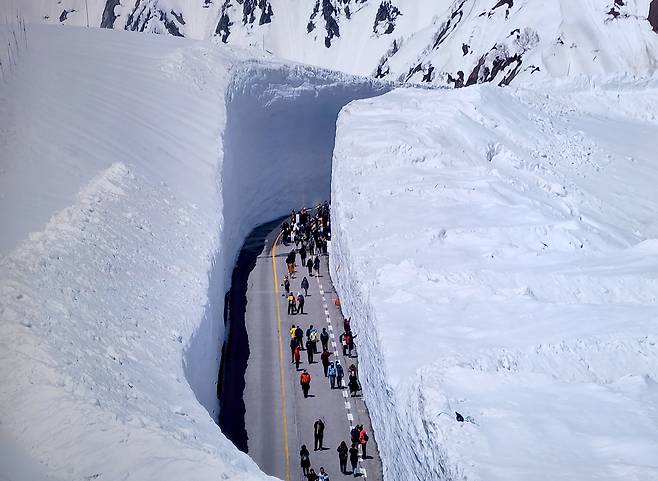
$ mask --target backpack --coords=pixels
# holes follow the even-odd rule
[[[317,342],[318,340],[318,334],[316,330],[312,330],[310,334],[310,340],[314,342]]]

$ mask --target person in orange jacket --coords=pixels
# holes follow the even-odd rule
[[[310,387],[311,377],[307,370],[304,370],[301,375],[300,378],[300,383],[305,398],[307,398]]]
[[[294,360],[296,368],[296,370],[299,370],[299,366],[301,357],[301,349],[299,345],[298,344],[295,348],[293,356],[294,356]]]

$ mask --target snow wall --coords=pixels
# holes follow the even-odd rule
[[[2,476],[11,479],[226,479],[265,479],[254,463],[223,436],[214,421],[217,415],[216,382],[223,334],[223,300],[244,235],[259,223],[287,213],[289,209],[327,197],[336,114],[347,101],[380,93],[384,87],[367,81],[310,68],[254,60],[246,54],[186,40],[93,29],[29,27],[29,45],[11,78],[0,85],[0,192],[2,196],[0,260],[0,453]]]
[[[362,382],[381,450],[385,479],[514,481],[655,480],[658,475],[658,340],[655,321],[658,314],[658,192],[658,168],[655,148],[658,87],[656,80],[620,78],[546,86],[536,91],[480,87],[449,91],[400,89],[372,100],[352,103],[339,114],[332,180],[332,212],[331,275],[357,336]],[[467,419],[457,422],[455,410]]]

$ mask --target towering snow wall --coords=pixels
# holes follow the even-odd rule
[[[57,479],[265,479],[254,463],[223,436],[214,420],[217,414],[216,383],[223,329],[223,299],[242,238],[257,223],[286,213],[289,208],[327,196],[336,114],[345,102],[378,93],[383,88],[366,81],[299,66],[259,62],[239,53],[192,41],[101,30],[43,27],[28,29],[29,46],[11,78],[0,85],[0,193],[3,202],[0,211],[0,457],[2,477],[34,480],[47,475]],[[290,187],[290,172],[300,173],[304,183]]]
[[[560,480],[652,480],[658,478],[658,342],[656,323],[658,312],[658,169],[654,140],[658,134],[658,85],[654,82],[612,81],[605,83],[567,84],[534,92],[480,86],[456,91],[397,90],[376,99],[349,104],[339,117],[333,168],[331,274],[357,335],[362,382],[381,450],[386,479],[413,480],[553,481]],[[466,418],[458,423],[455,411]]]
[[[454,86],[490,82],[497,84],[526,83],[547,78],[573,77],[578,75],[623,72],[645,75],[655,73],[658,54],[658,2],[654,0],[365,0],[239,0],[59,0],[3,0],[7,4],[19,3],[31,21],[68,25],[85,25],[196,38],[212,38],[216,41],[270,52],[284,58],[361,75],[369,75],[406,82]]]

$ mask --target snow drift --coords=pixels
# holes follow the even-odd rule
[[[348,105],[339,116],[332,185],[333,227],[331,270],[345,311],[358,333],[362,382],[380,444],[386,479],[423,480],[652,480],[658,477],[658,338],[656,328],[658,289],[658,170],[654,139],[658,134],[658,83],[623,79],[599,84],[592,81],[528,91],[478,86],[457,91],[420,91],[405,89]],[[455,412],[462,414],[467,422],[457,422]]]
[[[205,39],[267,51],[284,58],[361,75],[369,75],[405,82],[455,86],[488,82],[505,84],[588,74],[623,72],[646,74],[655,73],[658,56],[658,2],[650,0],[362,0],[319,0],[302,2],[295,0],[201,0],[194,2],[183,0],[63,0],[56,2],[45,0],[30,0],[19,3],[30,21],[66,25],[85,25]]]
[[[384,87],[364,80],[307,67],[263,62],[240,53],[179,39],[73,28],[34,27],[27,30],[29,45],[11,78],[0,86],[0,192],[2,196],[0,260],[0,420],[1,458],[21,461],[2,464],[2,478],[113,479],[265,479],[248,456],[238,452],[213,423],[217,415],[216,381],[223,330],[223,299],[243,236],[258,223],[284,214],[291,208],[327,195],[337,112],[349,100],[378,94]],[[289,184],[290,172],[304,172],[303,183]]]

